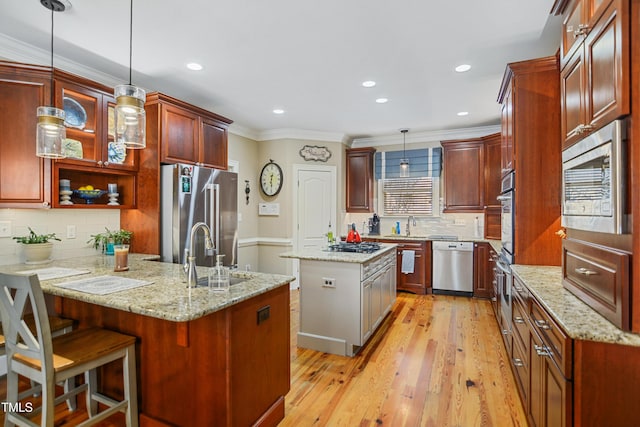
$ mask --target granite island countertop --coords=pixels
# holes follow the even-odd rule
[[[562,268],[558,266],[542,266],[520,265],[515,264],[511,266],[514,275],[521,279],[536,298],[560,325],[571,338],[579,340],[593,341],[634,346],[640,347],[640,335],[623,331],[615,326],[563,287],[562,282]]]
[[[206,287],[188,288],[182,265],[156,261],[160,258],[155,255],[129,254],[130,271],[117,273],[113,271],[114,256],[99,255],[56,260],[43,265],[31,265],[21,264],[0,266],[0,273],[17,273],[22,271],[53,267],[89,270],[87,274],[41,281],[41,287],[46,294],[63,297],[129,312],[176,322],[185,322],[202,317],[282,286],[287,285],[296,278],[292,276],[239,271],[232,272],[230,276],[248,279],[238,284],[232,285],[228,291],[211,291]],[[86,293],[56,286],[66,282],[105,275],[121,277],[153,282],[152,284],[104,295]],[[207,275],[208,267],[197,267],[199,278]]]
[[[332,251],[326,248],[317,249],[311,248],[301,250],[282,253],[279,256],[283,258],[290,258],[304,260],[339,262],[363,264],[377,257],[395,249],[398,246],[394,244],[381,244],[381,249],[372,253],[362,253],[346,252]]]

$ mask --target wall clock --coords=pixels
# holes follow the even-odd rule
[[[263,166],[260,176],[260,180],[261,188],[264,194],[268,196],[274,196],[279,193],[282,187],[283,183],[283,174],[282,170],[279,165],[275,163],[271,158],[269,162]]]

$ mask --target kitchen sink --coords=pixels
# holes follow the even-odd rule
[[[243,282],[250,279],[238,277],[233,277],[233,276],[229,278],[230,282],[229,285],[232,286]],[[208,287],[208,277],[204,276],[206,277],[202,277],[198,278],[197,285],[199,287]]]

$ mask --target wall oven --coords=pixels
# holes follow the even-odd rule
[[[562,226],[569,228],[617,234],[627,233],[629,229],[625,203],[626,195],[626,138],[627,124],[625,120],[616,120],[563,151],[562,156],[563,165],[562,188]]]
[[[506,260],[508,264],[514,263],[514,217],[515,213],[514,204],[514,198],[515,192],[514,188],[515,172],[511,171],[502,179],[501,190],[501,194],[497,197],[501,204],[501,233],[502,255]]]

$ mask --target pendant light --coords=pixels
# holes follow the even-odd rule
[[[121,144],[130,149],[142,149],[146,147],[146,114],[144,108],[144,104],[146,100],[146,91],[131,84],[132,68],[132,38],[133,16],[133,0],[130,0],[130,41],[129,72],[129,83],[116,86],[114,92],[116,100],[115,115],[114,121],[116,134],[115,141],[117,144]]]
[[[409,129],[400,129],[400,131],[403,135],[403,157],[400,161],[400,177],[405,178],[410,176],[409,160],[406,157],[406,133],[407,133]]]
[[[50,106],[41,106],[37,108],[36,151],[36,156],[46,158],[58,159],[66,157],[64,146],[64,142],[66,138],[66,128],[64,124],[65,116],[64,110],[55,107],[54,69],[53,66],[54,24],[54,12],[63,12],[71,3],[56,0],[41,0],[42,5],[51,10],[51,59]]]

